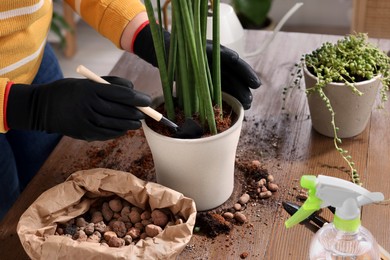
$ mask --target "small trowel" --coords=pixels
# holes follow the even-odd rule
[[[194,139],[199,138],[204,134],[202,127],[193,120],[188,118],[185,121],[181,128],[175,123],[171,121],[167,118],[157,111],[150,107],[137,107],[140,111],[157,121],[162,123],[170,128],[174,133],[174,138],[185,139]],[[80,74],[93,81],[100,83],[107,84],[111,84],[84,66],[83,65],[79,65],[76,70]]]

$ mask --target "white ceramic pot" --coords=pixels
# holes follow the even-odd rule
[[[244,111],[242,106],[239,101],[227,94],[223,94],[224,101],[230,105],[238,116],[237,120],[231,128],[219,134],[208,137],[196,139],[181,139],[173,138],[161,135],[150,129],[143,120],[142,122],[145,135],[152,153],[156,174],[157,182],[182,193],[186,196],[191,198],[195,201],[197,210],[200,211],[212,209],[224,203],[231,196],[234,186],[234,171],[235,157],[244,115]]]
[[[343,138],[353,137],[364,131],[368,123],[374,103],[380,87],[380,76],[376,76],[375,78],[361,82],[355,84],[356,88],[364,94],[360,96],[353,93],[349,87],[342,83],[330,83],[324,88],[324,92],[330,101],[335,114],[335,124],[339,129],[337,133],[338,137]],[[317,92],[315,92],[307,96],[313,128],[319,133],[329,137],[334,137],[334,131],[331,122],[331,115],[323,100],[321,98]],[[304,75],[306,87],[308,89],[314,86],[318,79],[304,68]]]

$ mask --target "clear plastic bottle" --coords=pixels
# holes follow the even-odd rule
[[[365,228],[361,226],[360,211],[361,206],[384,200],[383,194],[379,192],[371,192],[356,184],[338,178],[320,175],[317,177],[310,175],[306,175],[301,177],[301,186],[309,190],[309,195],[307,200],[295,214],[285,222],[287,229],[304,220],[319,209],[331,206],[336,208],[333,222],[325,225],[315,234],[310,245],[309,254],[310,260],[379,260],[379,247],[376,241],[370,232]]]
[[[321,228],[312,239],[309,252],[310,260],[362,260],[379,260],[379,250],[377,242],[370,232],[365,228],[361,226],[359,228],[356,232],[347,232],[336,229],[333,223],[329,223]]]

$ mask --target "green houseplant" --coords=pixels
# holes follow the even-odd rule
[[[334,43],[326,42],[319,48],[310,53],[303,56],[297,70],[300,78],[304,75],[309,106],[313,128],[322,134],[333,138],[335,147],[350,167],[352,182],[361,184],[355,165],[347,151],[340,147],[341,138],[354,136],[362,132],[368,123],[372,108],[378,92],[380,93],[382,102],[388,101],[387,93],[390,82],[390,59],[382,50],[370,43],[366,34],[358,33],[348,35]],[[346,129],[349,121],[362,123],[361,126],[353,125],[350,133]],[[322,110],[326,115],[316,116],[318,110]],[[358,112],[359,107],[365,107],[366,111]],[[328,130],[322,130],[323,124]],[[351,107],[348,102],[354,103]],[[364,118],[359,117],[364,114]],[[348,114],[343,115],[344,111]]]
[[[270,21],[268,14],[271,8],[272,0],[232,0],[232,5],[240,21],[244,28],[249,29],[258,29],[263,28],[269,25]]]
[[[175,104],[179,105],[186,117],[191,117],[195,114],[199,114],[202,125],[207,122],[211,134],[217,134],[214,111],[214,106],[218,107],[220,112],[222,107],[220,60],[219,19],[214,19],[219,16],[219,1],[213,1],[213,7],[214,13],[213,18],[214,25],[213,32],[214,39],[213,44],[213,68],[209,68],[206,55],[206,30],[208,10],[208,1],[204,0],[187,1],[180,1],[174,0],[171,2],[172,8],[172,16],[171,43],[168,50],[165,49],[163,38],[162,27],[157,24],[155,18],[154,9],[150,1],[146,0],[145,4],[150,22],[160,75],[163,89],[166,113],[169,119],[175,121]],[[162,24],[161,18],[160,1],[157,1],[159,24]],[[190,87],[194,81],[196,88]],[[174,104],[174,94],[178,101]],[[176,89],[176,93],[174,93],[174,84]],[[166,57],[166,53],[169,53],[169,57]],[[194,72],[189,75],[188,71]]]
[[[162,26],[160,4],[157,0],[157,11],[160,22],[156,23],[154,8],[149,0],[145,0],[145,4],[148,14],[163,89],[165,113],[170,120],[176,121],[178,111],[182,111],[185,118],[198,118],[201,125],[210,136],[202,138],[188,140],[168,137],[151,130],[147,123],[143,121],[143,127],[147,141],[151,149],[155,166],[157,182],[181,192],[185,195],[194,199],[198,210],[207,210],[218,206],[227,200],[233,191],[234,181],[234,168],[235,154],[243,119],[243,108],[239,102],[229,95],[222,94],[221,87],[219,25],[219,1],[213,1],[212,10],[213,16],[212,69],[208,65],[206,33],[207,17],[209,12],[208,1],[204,0],[172,0],[171,5],[172,10],[170,44],[165,47],[162,29],[158,24]],[[232,107],[231,113],[236,115],[230,128],[221,133],[218,132],[217,122],[224,118],[225,103]]]

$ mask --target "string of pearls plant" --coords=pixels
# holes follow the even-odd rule
[[[390,58],[380,49],[368,41],[368,34],[359,33],[346,36],[342,39],[333,44],[328,42],[324,43],[321,47],[308,54],[304,54],[299,64],[297,64],[297,80],[302,78],[302,67],[305,66],[311,74],[317,77],[317,82],[314,87],[306,90],[307,95],[317,92],[325,104],[331,115],[331,123],[334,133],[334,146],[348,165],[350,170],[352,182],[361,185],[360,178],[351,156],[347,151],[340,147],[342,140],[338,137],[337,133],[339,129],[335,123],[335,113],[332,107],[330,99],[325,94],[324,89],[328,83],[334,82],[345,83],[351,90],[355,94],[360,96],[364,94],[356,88],[354,84],[355,83],[371,79],[379,74],[382,85],[380,89],[381,101],[381,108],[388,99],[387,92],[389,91],[390,77]],[[296,86],[296,79],[293,84]]]

